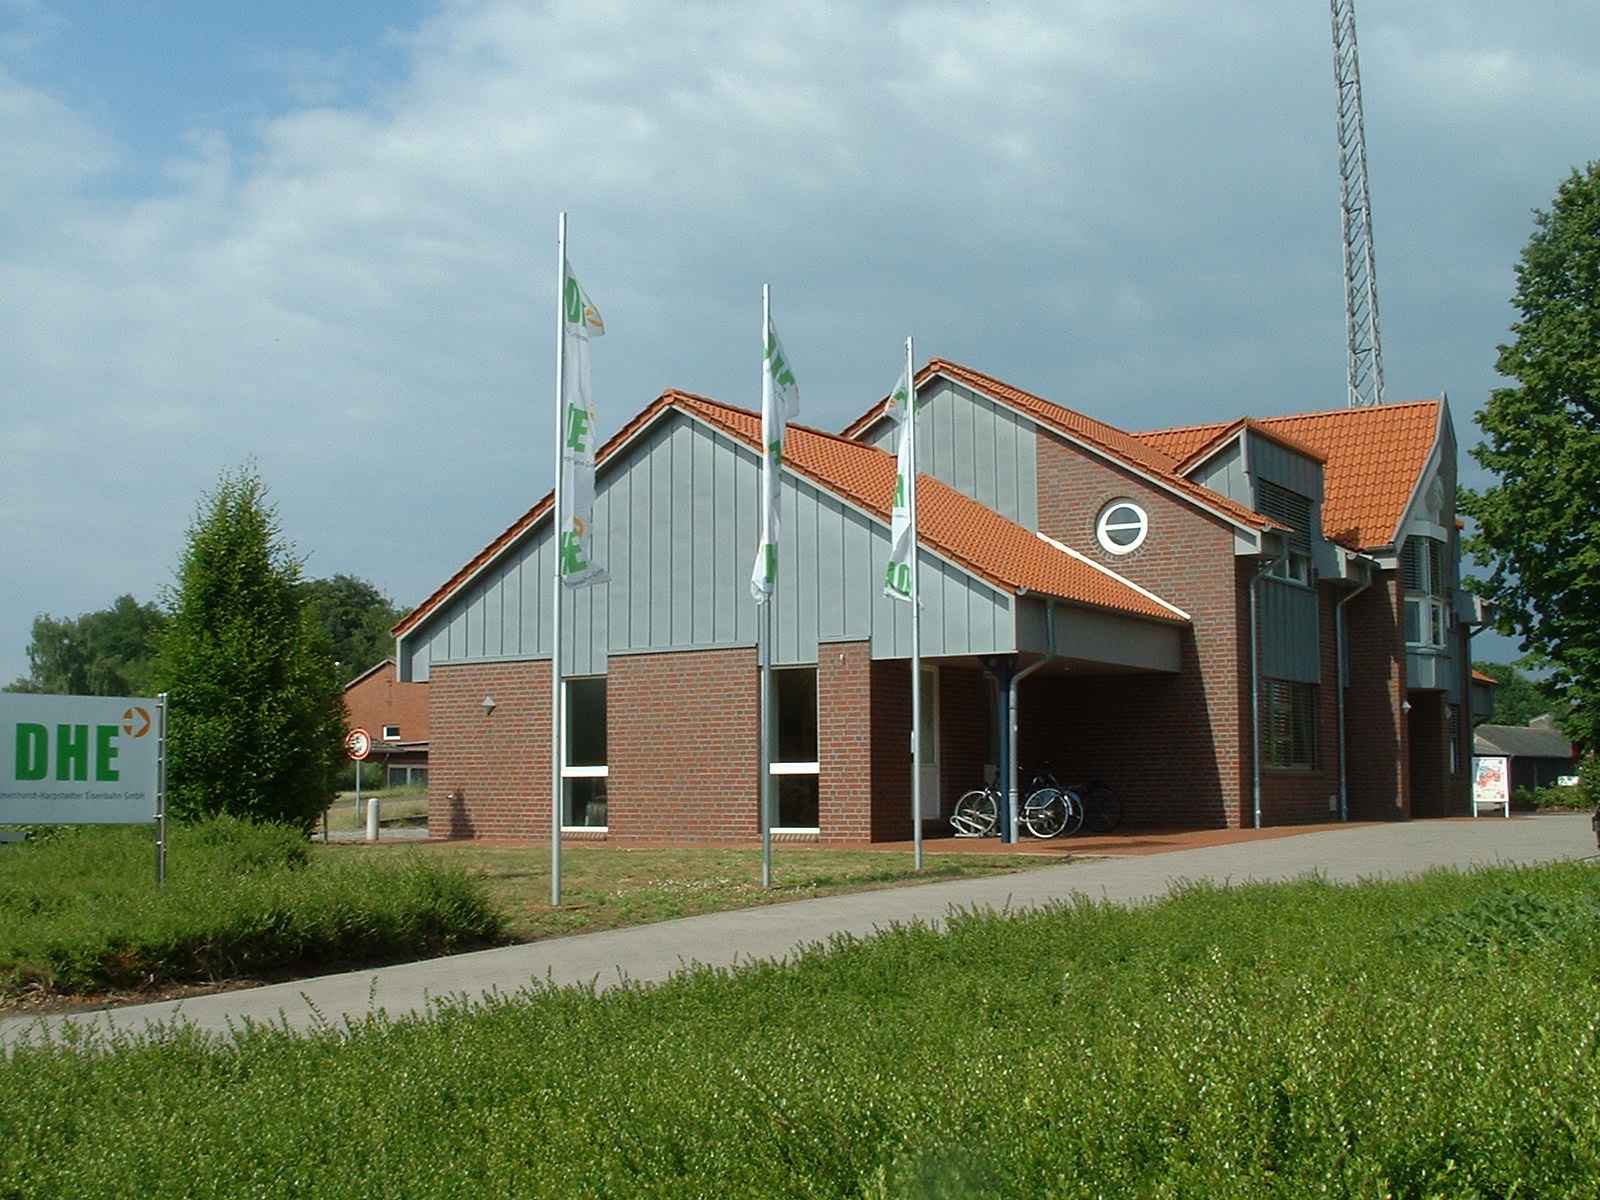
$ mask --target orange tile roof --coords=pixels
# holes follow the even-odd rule
[[[1065,551],[935,479],[918,474],[918,521],[921,544],[1012,595],[1026,590],[1093,607],[1166,622],[1187,622],[1187,615],[1097,564]],[[884,521],[890,519],[896,471],[895,457],[873,446],[790,423],[783,460],[787,468]],[[690,393],[669,390],[636,416],[597,452],[597,462],[604,463],[669,406],[692,415],[760,452],[760,415]],[[553,495],[547,494],[397,625],[397,636],[414,628],[441,603],[529,531],[552,508]]]
[[[1312,448],[1325,460],[1323,513],[1324,536],[1353,550],[1391,545],[1438,438],[1442,402],[1435,399],[1251,420],[1252,426],[1289,444]],[[1163,452],[1190,462],[1236,426],[1237,422],[1149,432],[1138,436]]]
[[[1234,523],[1253,530],[1287,528],[1227,497],[1196,483],[1177,472],[1178,460],[1168,449],[953,362],[934,357],[917,376],[918,389],[935,375],[941,375],[1008,405],[1081,444],[1146,476],[1164,487]],[[843,437],[857,437],[884,415],[881,402],[846,427]]]
[[[918,527],[922,544],[1013,595],[1023,588],[1076,603],[1166,621],[1186,621],[1183,613],[1097,564],[1067,552],[936,479],[918,473]],[[894,455],[849,438],[790,424],[784,458],[785,466],[885,521],[890,519],[896,472]],[[700,397],[671,393],[681,407],[758,449],[760,420],[756,414]]]

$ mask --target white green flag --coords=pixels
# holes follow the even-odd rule
[[[786,355],[769,319],[765,333],[762,408],[762,442],[763,448],[761,538],[751,580],[751,594],[758,603],[765,603],[773,593],[776,577],[776,550],[778,538],[780,473],[787,422],[798,415],[800,400],[798,386]]]
[[[914,486],[915,472],[913,426],[909,408],[910,400],[907,374],[903,370],[885,409],[885,415],[899,424],[900,432],[895,490],[891,519],[891,550],[884,585],[884,595],[908,602],[912,601],[911,560],[916,548],[912,523],[911,490]]]
[[[592,394],[588,344],[590,339],[604,334],[604,323],[564,260],[563,264],[564,372],[562,381],[561,510],[557,515],[559,570],[564,585],[573,589],[605,581],[609,574],[591,560],[591,524],[595,484],[595,412]]]

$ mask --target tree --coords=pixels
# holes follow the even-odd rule
[[[1545,714],[1561,714],[1565,708],[1560,698],[1551,692],[1546,681],[1531,677],[1514,665],[1485,662],[1474,662],[1473,669],[1495,680],[1498,685],[1495,689],[1493,723],[1497,725],[1512,726],[1528,725],[1535,718]]]
[[[1522,649],[1552,668],[1552,680],[1571,707],[1562,727],[1569,737],[1594,744],[1600,731],[1600,164],[1593,163],[1561,183],[1551,210],[1535,212],[1535,231],[1522,254],[1514,303],[1522,318],[1512,325],[1513,342],[1499,347],[1497,370],[1516,384],[1494,390],[1476,421],[1488,439],[1470,452],[1499,482],[1480,492],[1463,492],[1461,507],[1478,525],[1467,546],[1479,565],[1493,565],[1489,578],[1469,581],[1473,590],[1496,605],[1496,628],[1521,635]]]
[[[276,508],[266,502],[266,488],[251,464],[222,474],[214,490],[202,495],[170,596],[170,620],[157,663],[157,682],[169,693],[168,810],[179,818],[221,813],[310,827],[332,798],[332,769],[341,756],[345,712],[328,642],[301,597],[301,562],[282,539]]]
[[[394,641],[391,630],[405,614],[371,583],[349,575],[337,574],[330,579],[312,579],[302,585],[302,597],[329,638],[341,681],[348,681],[394,654]]]
[[[35,619],[28,651],[30,673],[7,686],[5,691],[76,695],[139,696],[151,694],[156,648],[168,617],[155,603],[141,604],[128,594],[117,598],[110,608],[60,620],[46,614]]]

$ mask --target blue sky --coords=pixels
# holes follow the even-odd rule
[[[1341,406],[1344,340],[1332,62],[1327,6],[1278,0],[1000,0],[987,4],[839,0],[802,6],[591,0],[342,0],[338,3],[0,0],[0,677],[22,674],[31,619],[103,608],[124,591],[149,600],[168,584],[198,497],[224,469],[254,457],[311,575],[359,574],[405,605],[422,599],[549,487],[555,214],[569,211],[573,265],[608,322],[593,363],[604,435],[669,386],[756,403],[760,285],[772,283],[776,318],[802,384],[804,422],[837,429],[892,384],[903,339],[1129,429]],[[1360,0],[1358,16],[1388,393],[1395,400],[1449,392],[1459,439],[1468,446],[1510,321],[1515,259],[1562,176],[1600,153],[1600,7],[1591,2]]]

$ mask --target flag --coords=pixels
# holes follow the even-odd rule
[[[797,384],[786,354],[768,318],[765,334],[762,404],[762,443],[763,447],[761,537],[751,579],[751,594],[758,603],[766,603],[775,588],[779,513],[779,480],[787,422],[798,415],[800,398]]]
[[[577,588],[608,580],[608,572],[591,561],[591,526],[595,482],[595,418],[589,363],[589,339],[604,335],[604,322],[572,273],[570,265],[563,261],[563,327],[565,367],[561,387],[563,411],[560,454],[562,511],[557,514],[559,572],[565,587]]]
[[[910,490],[913,485],[915,468],[909,388],[906,374],[903,370],[885,409],[885,414],[900,426],[896,481],[891,520],[891,550],[884,585],[884,594],[894,599],[911,602],[911,558],[916,548],[911,516]]]

